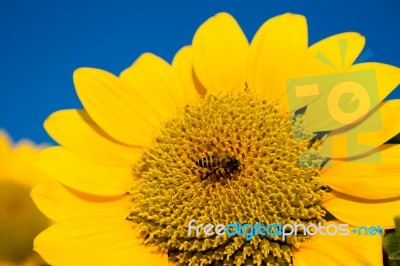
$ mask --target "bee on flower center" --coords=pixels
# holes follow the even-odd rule
[[[207,169],[207,173],[200,179],[204,180],[213,175],[219,180],[223,177],[226,176],[232,177],[235,171],[241,169],[240,162],[235,156],[228,155],[222,157],[214,154],[211,156],[207,156],[197,161],[196,160],[196,165],[202,168]]]

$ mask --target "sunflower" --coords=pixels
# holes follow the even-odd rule
[[[144,54],[118,76],[99,69],[81,68],[74,72],[74,85],[85,110],[63,110],[53,113],[44,123],[46,130],[60,145],[46,150],[39,155],[35,164],[58,181],[38,185],[31,193],[40,210],[57,223],[40,234],[35,240],[34,247],[49,263],[56,265],[165,265],[172,263],[195,265],[344,265],[382,265],[382,237],[365,234],[344,236],[294,235],[283,240],[281,236],[256,236],[247,242],[244,236],[188,236],[188,224],[194,218],[197,224],[217,224],[242,223],[325,225],[345,223],[355,230],[360,226],[379,226],[393,229],[393,218],[400,206],[399,158],[400,146],[384,144],[400,130],[399,100],[382,101],[400,82],[400,70],[393,66],[377,63],[353,64],[364,47],[365,39],[360,34],[351,32],[334,35],[308,47],[307,23],[302,15],[284,14],[266,21],[257,32],[250,44],[234,18],[226,13],[219,13],[202,24],[196,32],[192,44],[179,50],[171,65],[149,52]],[[291,105],[288,88],[307,77],[331,77],[349,75],[355,79],[364,70],[362,79],[376,78],[376,100],[371,100],[369,109],[352,116],[346,116],[346,123],[338,124],[329,120],[331,114],[312,111],[316,100],[306,98]],[[360,135],[361,148],[347,149],[340,141],[376,121],[378,113],[381,128]],[[306,87],[308,93],[316,88]]]
[[[42,148],[24,140],[14,146],[5,131],[0,131],[0,157],[1,161],[0,168],[0,265],[38,265],[43,262],[33,249],[33,241],[36,236],[49,225],[49,221],[37,208],[30,197],[30,189],[36,184],[45,180],[46,178],[43,173],[32,167],[29,163],[37,154]]]

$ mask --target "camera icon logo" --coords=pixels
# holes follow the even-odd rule
[[[359,136],[366,133],[380,130],[382,126],[379,108],[370,113],[379,102],[376,78],[376,74],[374,70],[363,70],[361,71],[352,71],[319,76],[296,78],[287,81],[287,88],[289,109],[291,114],[295,114],[302,113],[304,117],[303,122],[304,131],[315,133],[315,134],[334,131],[342,140],[339,145],[346,145],[347,153],[345,157],[350,158],[354,154],[360,154],[371,150],[371,147],[359,142]],[[335,157],[335,148],[338,144],[324,140],[322,149],[327,157]],[[379,161],[379,155],[368,157],[368,162],[371,162],[371,157],[375,161]],[[359,123],[367,113],[370,117],[367,122]],[[362,158],[356,161],[361,162]],[[292,120],[292,130],[294,127]],[[356,130],[350,130],[356,127]]]

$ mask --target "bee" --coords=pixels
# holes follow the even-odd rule
[[[227,175],[228,175],[232,177],[235,170],[240,170],[241,166],[240,165],[240,161],[234,156],[229,156],[221,157],[215,154],[211,156],[207,156],[197,161],[196,160],[196,165],[202,168],[205,168],[209,170],[206,175],[201,178],[202,180],[206,179],[212,175],[216,176],[218,180]]]

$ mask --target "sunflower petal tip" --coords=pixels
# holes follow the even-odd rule
[[[39,200],[40,188],[41,190],[40,186],[36,185],[36,187],[35,185],[31,191],[30,191],[29,195],[32,200],[35,204],[37,206],[38,206],[37,203],[40,199]]]
[[[42,231],[44,232],[39,233],[35,238],[33,242],[33,250],[39,253],[40,255],[41,249],[42,234],[46,231]]]
[[[217,13],[213,16],[212,16],[207,20],[203,23],[205,24],[212,23],[210,24],[218,23],[216,24],[232,23],[232,21],[235,23],[237,23],[236,19],[229,13],[227,12],[221,12]]]
[[[57,112],[54,112],[47,116],[43,123],[43,126],[47,133],[48,131],[49,124],[51,124],[51,123],[54,119],[54,118],[57,114],[58,112],[59,114],[59,111],[55,111]]]
[[[85,74],[90,68],[86,67],[80,67],[76,69],[75,69],[73,73],[73,77],[75,80],[75,78],[80,76],[81,75]]]
[[[288,13],[285,13],[279,16],[282,16],[280,17],[285,16],[292,17],[301,18],[305,18],[305,17],[304,15],[290,12],[286,12]]]
[[[77,82],[79,82],[84,81],[88,79],[91,80],[95,77],[97,77],[100,75],[113,75],[108,72],[104,70],[96,68],[88,67],[79,67],[81,68],[77,68],[73,73],[73,81],[76,87]]]
[[[156,55],[150,52],[145,52],[143,53],[139,56],[137,60],[145,58],[152,58],[157,57]]]
[[[214,17],[225,18],[233,18],[233,16],[229,13],[224,11],[222,12],[217,13]]]
[[[266,21],[271,21],[278,20],[276,21],[287,20],[292,21],[296,23],[305,22],[307,22],[307,20],[305,16],[304,15],[295,13],[288,12],[274,17]]]

